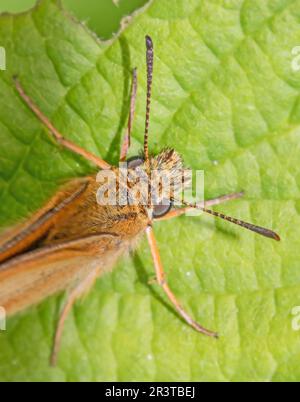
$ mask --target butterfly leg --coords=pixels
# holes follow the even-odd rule
[[[66,319],[76,300],[86,292],[93,284],[99,273],[96,269],[90,273],[83,281],[70,292],[60,314],[55,333],[54,339],[50,361],[51,366],[56,366],[58,354],[60,347],[63,330]]]
[[[221,204],[225,202],[233,200],[238,199],[244,196],[244,192],[238,192],[236,193],[232,193],[217,197],[218,198],[211,199],[204,202],[205,206],[205,207],[209,207]]]
[[[229,194],[215,198],[210,200],[204,201],[204,207],[209,207],[213,206],[218,205],[225,202],[236,199],[240,198],[245,194],[242,192],[238,192],[240,193],[235,193]],[[195,209],[191,207],[185,207],[178,209],[172,210],[168,213],[160,218],[156,218],[155,221],[163,221],[172,219],[180,216],[192,211],[195,211]]]
[[[106,162],[100,158],[80,147],[68,140],[64,138],[62,134],[54,127],[50,121],[41,111],[31,98],[27,95],[25,91],[16,77],[15,76],[14,80],[17,92],[27,105],[38,118],[48,129],[58,143],[74,153],[79,155],[97,166],[102,169],[110,169],[111,166]]]
[[[130,104],[130,108],[127,127],[126,133],[122,143],[120,157],[120,161],[124,162],[126,160],[128,151],[130,147],[131,141],[131,137],[132,125],[134,117],[135,110],[135,106],[137,90],[137,69],[135,68],[132,73],[132,84],[131,89]]]
[[[181,306],[177,300],[175,296],[169,287],[166,281],[165,275],[159,253],[156,241],[152,227],[148,226],[146,230],[147,237],[148,241],[151,251],[154,263],[156,274],[156,278],[158,283],[162,288],[169,299],[177,311],[186,322],[197,331],[206,335],[217,338],[218,337],[217,333],[211,331],[206,329],[196,322],[192,318]]]

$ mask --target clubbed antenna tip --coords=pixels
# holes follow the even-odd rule
[[[146,40],[146,46],[148,50],[153,48],[153,43],[151,37],[148,35],[147,34],[145,38]]]

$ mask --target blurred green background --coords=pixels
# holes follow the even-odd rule
[[[121,19],[125,16],[130,14],[135,10],[147,3],[147,0],[121,0],[117,1],[109,0],[61,0],[65,7],[69,10],[81,20],[86,22],[90,29],[97,33],[100,38],[104,39],[108,39],[112,37],[113,33],[117,32],[119,28]],[[33,6],[36,2],[36,0],[0,0],[0,12],[21,12],[26,10]]]

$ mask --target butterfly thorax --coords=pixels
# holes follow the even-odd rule
[[[83,237],[98,233],[113,233],[125,239],[132,239],[142,232],[152,220],[157,206],[162,200],[171,203],[171,199],[176,191],[176,183],[181,183],[182,161],[179,155],[173,150],[168,149],[151,158],[149,166],[143,161],[132,169],[130,163],[121,165],[108,170],[101,170],[98,174],[83,179],[70,182],[63,191],[62,197],[67,197],[77,186],[85,184],[82,194],[69,206],[64,209],[64,213],[56,220],[56,224],[51,228],[45,241],[46,245],[74,239],[79,236]],[[166,186],[164,180],[173,183],[171,187]]]

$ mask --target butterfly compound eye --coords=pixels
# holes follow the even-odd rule
[[[165,215],[169,212],[172,207],[172,202],[169,200],[162,200],[159,204],[155,205],[153,209],[153,218],[159,218]]]
[[[139,156],[135,156],[137,157],[133,157],[127,160],[127,167],[130,169],[134,169],[139,166],[143,164],[144,163],[144,159]]]

